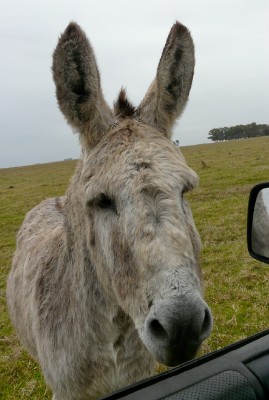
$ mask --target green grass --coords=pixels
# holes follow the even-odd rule
[[[269,137],[183,147],[182,151],[188,163],[200,175],[200,187],[188,195],[195,221],[203,242],[203,249],[201,259],[205,283],[205,297],[212,310],[214,318],[214,331],[203,347],[201,354],[212,351],[267,328],[269,319],[268,295],[269,289],[269,267],[250,258],[247,251],[246,238],[246,226],[248,195],[252,186],[263,181],[269,181]],[[11,326],[7,315],[5,301],[5,284],[15,246],[15,235],[27,211],[45,198],[63,194],[75,167],[75,161],[63,162],[0,170],[0,308],[0,399],[51,399],[51,393],[46,387],[38,367],[22,349]]]
[[[10,268],[12,257],[15,247],[16,232],[21,224],[27,211],[28,211],[42,200],[48,197],[55,196],[64,193],[75,167],[75,161],[67,161],[56,163],[35,165],[25,167],[5,169],[0,170],[0,279],[0,399],[10,400],[21,399],[51,399],[51,394],[45,385],[38,366],[34,363],[22,349],[11,326],[7,315],[5,301],[5,293],[6,277]]]
[[[183,149],[184,154],[189,163],[198,173],[200,177],[200,187],[190,197],[195,221],[203,241],[202,264],[204,273],[206,298],[213,311],[215,325],[213,333],[204,348],[210,352],[268,327],[269,313],[268,300],[269,278],[269,267],[264,264],[255,261],[248,255],[246,240],[246,223],[248,198],[251,187],[257,183],[264,181],[269,181],[269,137],[259,138],[206,145],[194,146]]]

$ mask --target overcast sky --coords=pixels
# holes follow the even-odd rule
[[[111,106],[122,84],[126,88],[129,98],[137,106],[154,77],[161,52],[171,27],[177,19],[190,29],[196,46],[196,68],[188,106],[174,130],[174,139],[179,139],[182,146],[207,142],[208,130],[217,127],[251,123],[269,123],[269,0],[164,0],[138,0],[134,1],[112,0],[72,0],[1,0],[0,27],[0,77],[1,100],[0,115],[0,168],[61,160],[68,158],[78,158],[80,153],[77,136],[73,134],[57,107],[51,72],[51,56],[60,34],[71,20],[77,21],[86,32],[94,48],[101,75],[103,90],[107,101]]]

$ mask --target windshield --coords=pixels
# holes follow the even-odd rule
[[[183,267],[182,277],[176,268],[169,287],[177,286],[181,279],[189,284],[185,292],[192,292],[198,304],[196,309],[190,300],[177,303],[185,305],[185,319],[189,306],[200,321],[193,330],[200,330],[195,345],[182,359],[177,353],[174,359],[158,353],[158,344],[168,339],[159,321],[151,312],[149,323],[157,339],[150,344],[133,302],[123,302],[138,285],[128,269],[123,285],[123,275],[117,269],[113,295],[122,301],[116,313],[108,316],[119,331],[129,325],[125,318],[129,309],[137,341],[141,337],[146,351],[152,348],[155,375],[170,368],[156,361],[156,357],[172,366],[193,356],[202,356],[268,328],[269,267],[251,258],[247,250],[246,235],[247,207],[250,190],[255,184],[269,180],[269,148],[268,113],[269,95],[268,78],[269,62],[266,38],[268,28],[267,5],[247,4],[226,1],[216,7],[208,0],[196,11],[189,2],[169,0],[165,3],[136,1],[120,5],[94,1],[86,3],[77,0],[75,7],[70,4],[58,5],[50,0],[44,5],[25,7],[24,1],[15,5],[7,1],[2,14],[2,82],[0,167],[0,392],[4,399],[51,399],[53,394],[44,378],[51,382],[56,373],[64,375],[65,357],[55,353],[59,361],[57,371],[47,371],[35,361],[42,346],[26,333],[21,344],[10,320],[6,298],[6,284],[16,246],[16,236],[28,212],[46,199],[53,199],[61,224],[68,233],[64,239],[56,228],[54,232],[59,240],[51,241],[64,266],[67,259],[63,249],[67,241],[73,250],[77,246],[66,218],[67,211],[62,199],[76,170],[79,177],[86,172],[77,161],[80,151],[77,137],[73,137],[63,118],[58,114],[50,70],[52,49],[69,19],[83,23],[98,54],[100,74],[89,46],[90,61],[96,76],[95,87],[99,95],[90,112],[94,116],[105,103],[98,79],[101,75],[107,99],[111,104],[119,87],[126,81],[136,106],[154,76],[166,36],[175,20],[185,16],[194,41],[196,56],[192,55],[191,68],[197,60],[190,99],[179,125],[174,127],[174,134],[165,149],[174,148],[170,181],[159,164],[143,158],[127,168],[132,180],[137,173],[146,183],[139,193],[145,206],[142,214],[130,199],[135,192],[135,185],[123,185],[111,171],[116,163],[110,150],[100,156],[99,163],[101,173],[106,154],[110,157],[111,169],[105,179],[106,189],[114,182],[128,195],[128,210],[113,240],[108,240],[106,251],[96,251],[98,245],[108,239],[113,221],[120,221],[118,207],[125,205],[123,200],[116,203],[113,190],[109,193],[99,189],[99,176],[86,176],[84,182],[96,180],[94,190],[86,187],[85,192],[91,199],[78,195],[77,217],[83,211],[93,218],[80,244],[85,262],[90,260],[86,244],[108,260],[102,282],[107,298],[102,297],[98,288],[94,288],[100,297],[94,314],[115,299],[107,288],[112,279],[108,272],[115,271],[112,249],[129,267],[135,259],[143,260],[142,238],[148,241],[148,264],[142,266],[137,275],[155,282],[151,273],[155,259],[162,277],[166,274],[159,268],[164,259],[172,265],[179,250],[172,239],[169,243],[167,254],[161,251],[169,241],[157,235],[159,253],[154,253],[151,246],[152,226],[158,233],[163,222],[172,237],[178,230],[173,221],[164,222],[168,203],[172,206],[176,223],[182,222],[181,239],[194,232],[191,213],[201,239],[200,270],[198,266],[199,240],[185,240],[187,258],[194,260],[187,272]],[[171,55],[169,41],[175,33],[175,28],[168,38],[165,54],[170,54],[169,65],[164,64],[161,69],[164,77],[170,73],[171,82],[167,84],[160,79],[152,85],[150,95],[156,116],[146,116],[149,108],[146,95],[139,110],[130,104],[122,90],[116,105],[117,115],[111,127],[115,130],[124,118],[134,117],[140,130],[144,118],[149,124],[159,123],[156,129],[164,133],[163,123],[173,124],[187,101],[193,76],[192,71],[187,69],[185,83],[176,77],[174,64],[182,58],[182,48]],[[85,102],[92,93],[82,72],[89,59],[78,54],[75,48],[71,64],[71,78],[63,79],[67,87],[80,74],[72,94],[61,108],[66,109],[77,97],[78,113],[88,130]],[[118,334],[113,343],[109,361],[98,370],[96,366],[104,355],[104,347],[98,341],[107,328],[94,319],[97,354],[94,361],[98,376],[105,370],[108,377],[105,384],[109,387],[114,378],[109,375],[110,367],[117,371],[117,384],[122,386],[130,364],[120,370],[116,368],[123,342],[122,335]],[[59,311],[72,297],[79,306],[82,296],[78,295],[74,285],[65,291],[55,291],[57,279],[64,281],[68,274],[63,268],[61,276],[54,271],[53,280],[55,300]],[[53,252],[36,285],[37,289],[33,297],[52,292],[51,286],[45,283],[48,270],[55,258]],[[52,306],[46,315],[56,313],[60,321],[68,320],[76,336],[88,334],[76,329],[76,312],[58,314]],[[12,302],[32,316],[31,306],[22,304],[15,290],[21,278],[15,275]],[[153,190],[149,184],[151,168],[159,174],[164,190]],[[176,167],[177,152],[181,151],[189,166],[180,177]],[[110,122],[109,107],[105,107],[98,124],[91,123],[92,130],[101,124],[104,130]],[[156,93],[158,85],[170,96],[159,116],[160,100]],[[140,310],[152,307],[153,285],[142,294],[147,301],[140,306]],[[170,100],[184,89],[184,102],[171,107]],[[43,255],[33,244],[31,257],[21,253],[29,262]],[[143,151],[152,145],[161,161],[162,155],[157,150],[153,132]],[[140,217],[149,220],[148,230],[139,229],[137,221]],[[128,229],[139,240],[135,241],[127,234],[124,248],[119,240]],[[131,345],[134,341],[130,335],[128,359],[131,363],[136,354]],[[48,327],[46,317],[35,329],[42,333]],[[89,350],[88,345],[78,348],[82,361]],[[131,142],[130,127],[127,122],[125,140]],[[66,69],[64,63],[56,71],[60,78]],[[107,228],[90,235],[97,224]],[[69,337],[70,332],[65,330],[65,343],[71,347]],[[94,163],[83,149],[82,154],[89,163]],[[75,371],[77,359],[75,355],[70,363]],[[185,38],[186,30],[179,28],[177,32]],[[58,98],[62,98],[62,86],[58,85]],[[89,377],[82,374],[78,386]],[[46,250],[47,237],[44,233],[44,255]],[[96,383],[95,396],[99,398],[100,392]],[[269,195],[263,199],[269,208]],[[79,218],[75,224],[79,231],[81,227]],[[59,350],[63,346],[62,342],[54,344]],[[39,312],[44,311],[46,304],[42,303]],[[33,350],[30,356],[23,346]],[[80,62],[79,67],[72,65],[74,60]],[[76,23],[68,30],[71,36]],[[213,328],[211,333],[211,312],[213,317]],[[136,155],[141,151],[137,142]],[[16,319],[20,321],[20,312],[16,313]],[[42,234],[41,223],[36,226]],[[86,143],[85,135],[79,142]],[[128,218],[129,209],[134,219]],[[178,308],[172,304],[175,315]],[[36,273],[32,270],[27,279]],[[101,312],[107,317],[105,307]],[[77,189],[77,181],[71,184]],[[20,334],[20,322],[16,330]],[[142,364],[135,367],[139,372]],[[31,218],[28,214],[30,232]]]

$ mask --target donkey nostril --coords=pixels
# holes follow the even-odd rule
[[[168,337],[166,330],[164,329],[157,319],[153,319],[150,324],[150,329],[153,335],[159,339],[164,340],[166,340]]]
[[[211,330],[212,323],[212,319],[210,311],[207,309],[205,309],[205,313],[203,322],[201,330],[201,334],[203,338],[203,340],[207,337],[208,337]]]

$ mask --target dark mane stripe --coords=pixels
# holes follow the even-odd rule
[[[114,112],[115,116],[129,117],[133,116],[136,110],[136,109],[129,101],[126,96],[126,93],[124,89],[121,89],[118,98],[114,103]]]

